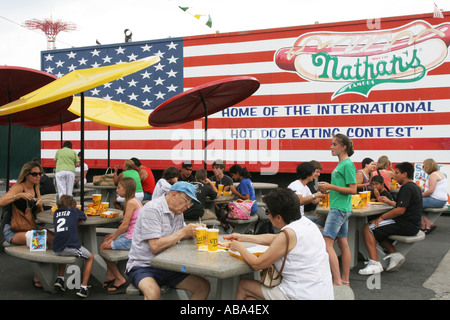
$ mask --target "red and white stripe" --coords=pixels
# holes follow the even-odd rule
[[[325,172],[329,172],[335,167],[337,159],[329,151],[331,138],[326,134],[328,128],[338,128],[340,132],[353,134],[355,153],[352,157],[353,162],[359,162],[366,157],[377,158],[386,154],[394,164],[403,161],[420,162],[427,158],[433,158],[439,163],[450,163],[450,91],[450,58],[448,54],[443,64],[432,70],[420,81],[407,84],[393,84],[376,86],[367,98],[356,95],[342,95],[330,101],[332,95],[343,84],[309,82],[299,77],[296,73],[286,72],[277,67],[274,61],[274,54],[280,48],[291,46],[301,33],[310,32],[312,28],[298,27],[208,36],[190,37],[184,38],[184,90],[215,80],[238,75],[254,76],[262,84],[255,94],[232,108],[211,116],[208,120],[208,163],[220,157],[229,165],[239,163],[254,172],[294,172],[298,163],[315,159],[323,164]],[[179,166],[184,159],[193,161],[195,169],[203,166],[204,119],[170,127],[143,130],[130,130],[111,128],[111,165],[122,165],[125,159],[137,157],[146,165],[154,169],[164,169],[171,165]],[[85,159],[90,168],[106,168],[107,150],[107,127],[90,121],[86,121],[85,142]],[[418,105],[423,102],[433,111],[403,112],[388,110],[382,113],[362,114],[351,110],[351,105],[366,105],[406,103]],[[45,167],[54,167],[53,155],[60,147],[60,131],[58,126],[41,130],[42,162]],[[75,150],[79,150],[79,120],[64,125],[63,139],[73,141]],[[325,25],[327,31],[355,31],[366,26],[362,23],[347,25],[343,23]],[[347,109],[340,109],[326,115],[320,106],[348,105]],[[402,25],[410,21],[389,19],[383,24],[387,29]],[[375,133],[370,139],[361,133]],[[293,115],[293,108],[285,106],[296,106],[298,113]],[[410,130],[410,136],[397,130]],[[275,114],[268,113],[275,109]]]

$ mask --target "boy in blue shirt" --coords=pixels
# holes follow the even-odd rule
[[[78,226],[86,220],[86,215],[77,208],[76,207],[76,202],[72,196],[64,195],[60,199],[58,205],[58,210],[54,213],[53,222],[55,229],[55,236],[52,244],[54,255],[83,257],[86,260],[81,287],[77,293],[77,295],[84,298],[88,296],[88,291],[87,286],[94,260],[94,255],[81,245],[78,236]],[[61,263],[58,267],[58,276],[55,282],[54,287],[62,291],[65,291],[64,280],[64,273],[66,265]]]

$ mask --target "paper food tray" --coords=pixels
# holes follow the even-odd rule
[[[248,247],[247,249],[248,251],[256,256],[259,256],[263,254],[269,247],[270,246],[259,245],[255,245],[257,246]],[[239,258],[243,260],[243,259],[239,252],[237,251],[228,250],[228,253],[232,256]]]

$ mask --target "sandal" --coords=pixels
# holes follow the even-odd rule
[[[109,294],[121,294],[126,292],[127,286],[127,282],[126,282],[119,286],[115,286],[114,284],[110,286],[106,292]],[[114,290],[109,290],[110,288],[114,288]]]
[[[42,289],[43,287],[39,280],[37,280],[33,279],[32,282],[33,286],[38,289]]]
[[[114,284],[115,279],[108,281],[104,281],[103,285],[102,286],[103,289],[106,289],[110,287],[113,282]]]
[[[434,224],[431,228],[423,230],[426,235],[430,234],[430,233],[436,229],[436,227]]]
[[[351,282],[347,281],[342,280],[342,284],[350,287],[350,283]]]

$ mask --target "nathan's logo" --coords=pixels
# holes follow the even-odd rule
[[[373,87],[385,83],[405,83],[417,81],[423,78],[428,71],[440,65],[447,55],[450,38],[450,22],[434,27],[423,21],[416,21],[395,29],[357,33],[316,32],[304,34],[297,39],[292,47],[279,49],[275,55],[275,62],[282,69],[296,72],[303,78],[311,81],[338,82],[347,83],[334,93],[332,99],[337,96],[348,93],[355,93],[368,96]]]

